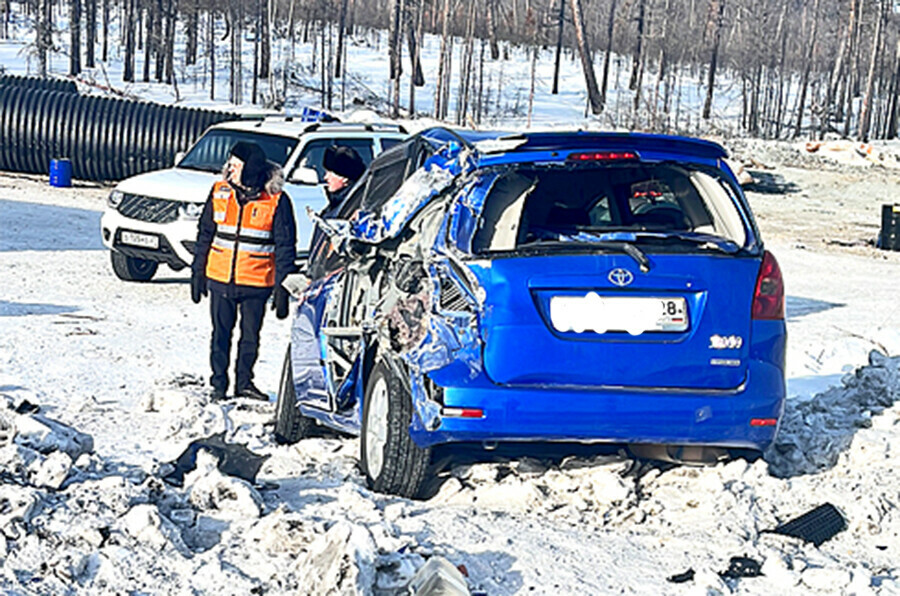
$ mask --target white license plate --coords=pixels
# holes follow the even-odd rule
[[[120,239],[122,243],[146,248],[158,249],[159,245],[159,239],[157,236],[126,231],[122,231],[121,234]]]
[[[597,333],[625,332],[635,336],[648,331],[679,332],[687,330],[689,321],[684,297],[641,297],[601,296],[593,291],[584,296],[553,296],[550,301],[550,319],[556,331],[584,333],[589,331]]]

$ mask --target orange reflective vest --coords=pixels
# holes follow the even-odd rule
[[[281,193],[273,195],[263,192],[258,199],[251,200],[243,205],[239,203],[231,186],[226,181],[219,181],[212,187],[213,219],[216,225],[216,231],[211,244],[207,261],[206,274],[209,279],[229,284],[233,279],[236,285],[259,287],[273,287],[275,279],[275,245],[272,227],[275,212]]]

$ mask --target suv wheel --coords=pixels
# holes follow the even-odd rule
[[[127,281],[145,282],[150,280],[154,275],[158,267],[158,262],[131,257],[115,251],[110,251],[111,261],[113,270],[118,278]]]
[[[284,362],[277,396],[275,430],[274,435],[277,442],[281,444],[293,444],[308,436],[313,429],[314,421],[310,418],[301,414],[297,406],[295,389],[293,379],[290,346],[288,347]]]
[[[412,417],[412,404],[411,397],[401,381],[384,362],[378,362],[373,369],[366,391],[361,440],[361,465],[371,488],[377,491],[412,498],[418,493],[423,481],[430,457],[430,449],[418,447],[410,436],[408,430]]]

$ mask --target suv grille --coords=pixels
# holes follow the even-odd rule
[[[117,210],[124,216],[142,221],[157,223],[168,223],[176,221],[179,209],[184,202],[160,199],[131,194],[125,194]]]

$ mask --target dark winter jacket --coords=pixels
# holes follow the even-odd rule
[[[282,191],[284,183],[283,170],[275,164],[270,163],[265,189],[268,194],[282,193],[273,217],[272,229],[275,246],[275,287],[279,286],[286,276],[296,270],[296,227],[291,200],[288,194]],[[198,224],[198,232],[192,267],[193,274],[205,276],[208,253],[216,230],[216,225],[213,218],[212,192],[210,191]],[[207,279],[209,289],[236,298],[268,295],[273,289],[236,285],[233,280],[227,284]],[[248,192],[233,185],[239,204],[245,205],[259,198],[261,189]]]

